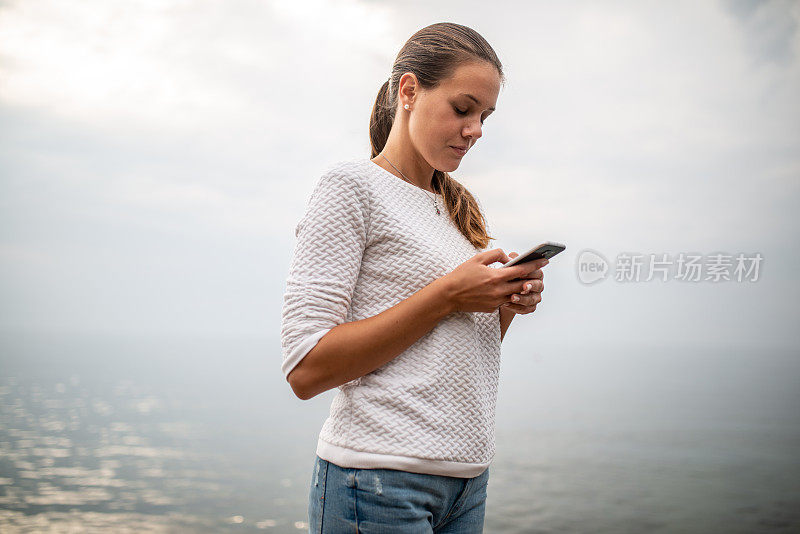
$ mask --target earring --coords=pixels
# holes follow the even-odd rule
[[[404,107],[404,109],[408,110],[409,108],[409,104],[405,104]]]

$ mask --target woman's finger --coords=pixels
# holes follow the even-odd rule
[[[537,269],[529,274],[527,278],[536,279],[543,279],[543,270],[541,269]]]
[[[544,287],[543,280],[532,279],[530,282],[523,283],[523,291],[519,294],[540,293],[543,291]]]
[[[538,303],[529,306],[508,302],[502,305],[502,306],[507,308],[513,311],[518,314],[527,314],[535,311]]]
[[[537,304],[541,301],[541,297],[540,293],[535,293],[528,295],[521,295],[515,294],[511,296],[511,303],[514,304],[524,306],[533,306]]]

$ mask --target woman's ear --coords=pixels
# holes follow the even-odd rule
[[[402,108],[406,104],[413,106],[415,100],[418,92],[418,81],[416,75],[410,72],[406,72],[401,77],[398,84],[398,102]]]

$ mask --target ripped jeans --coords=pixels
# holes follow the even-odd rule
[[[309,534],[378,533],[386,534],[449,533],[470,534],[483,532],[489,468],[475,478],[460,478],[387,469],[342,468],[317,456],[309,496]]]

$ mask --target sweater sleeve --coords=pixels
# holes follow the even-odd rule
[[[357,177],[343,169],[334,169],[321,176],[313,190],[305,212],[295,229],[296,243],[287,279],[282,312],[281,339],[283,358],[282,369],[285,378],[329,330],[346,321],[367,241],[367,230],[369,215],[369,200]],[[360,378],[339,386],[355,385]]]

